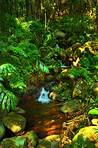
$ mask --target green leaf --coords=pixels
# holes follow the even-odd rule
[[[4,111],[6,103],[7,99],[7,95],[5,95],[2,103],[2,108]]]
[[[8,113],[10,110],[10,104],[11,102],[9,97],[6,104],[7,106],[6,105],[7,108]]]
[[[6,68],[4,68],[4,72],[6,75],[7,71]]]
[[[2,101],[5,94],[4,91],[2,94],[1,92],[0,99],[0,105]]]
[[[0,92],[1,94],[2,90],[0,87]]]
[[[0,75],[0,81],[3,81],[3,79]]]
[[[11,72],[11,70],[9,66],[7,66],[8,71]]]
[[[95,109],[91,109],[88,114],[98,114],[98,108],[93,108]]]

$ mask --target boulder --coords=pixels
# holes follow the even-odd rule
[[[89,89],[88,84],[85,80],[79,80],[81,81],[77,81],[75,87],[73,91],[72,97],[75,98],[80,98],[84,100],[86,96],[88,93],[88,87]]]
[[[18,137],[14,137],[8,138],[3,139],[3,141],[1,143],[2,148],[26,148],[27,144],[27,141],[25,137],[19,136]]]
[[[0,138],[1,140],[4,136],[6,131],[2,123],[0,123]]]
[[[62,95],[59,97],[57,97],[57,100],[60,101],[66,101],[64,100],[70,98],[72,93],[72,89],[70,87],[64,86],[64,88],[63,87],[62,85],[63,90],[64,89],[62,93],[62,90],[60,94]]]
[[[15,113],[22,114],[26,113],[25,110],[21,109],[23,108],[17,107]]]
[[[62,82],[66,82],[68,85],[68,86],[72,88],[75,84],[75,81],[73,76],[68,72],[63,72],[63,71],[58,75],[57,75],[56,79],[57,81],[61,81],[62,79]]]
[[[29,95],[36,99],[37,98],[39,97],[40,91],[39,93],[39,88],[33,85],[30,85],[27,87],[26,94],[28,97]]]
[[[47,137],[41,140],[40,141],[38,146],[36,147],[39,148],[59,148],[59,145],[61,141],[61,139],[60,135],[50,135],[52,136],[47,136]]]
[[[2,122],[4,125],[14,133],[16,133],[20,132],[24,130],[26,125],[26,119],[22,116],[13,112],[9,112],[11,113],[8,113],[3,117]]]
[[[92,87],[92,92],[93,96],[98,97],[98,82],[96,82]]]
[[[35,147],[38,141],[38,137],[34,131],[32,130],[28,132],[23,136],[26,137],[28,144],[30,147]]]
[[[67,34],[62,31],[58,31],[54,34],[58,37],[56,38],[61,38],[61,39],[65,38],[66,35]]]
[[[71,148],[79,148],[77,147],[82,148],[86,147],[89,148],[95,148],[95,146],[97,143],[97,139],[96,138],[98,137],[98,133],[94,133],[97,131],[98,127],[98,126],[88,126],[90,127],[85,127],[79,130],[79,131],[74,137],[72,140],[72,144]]]
[[[72,99],[74,100],[66,101],[65,103],[60,109],[61,112],[66,113],[77,111],[81,108],[81,103],[78,103],[80,102],[76,99]]]

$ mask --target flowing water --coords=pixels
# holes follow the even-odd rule
[[[30,97],[29,98],[26,102],[20,105],[20,107],[26,111],[26,114],[25,112],[24,116],[27,120],[27,122],[26,131],[33,130],[35,131],[39,138],[43,138],[49,135],[56,134],[61,134],[62,132],[62,123],[66,121],[65,115],[64,114],[60,112],[60,107],[62,107],[58,104],[62,104],[60,102],[52,101],[50,101],[50,99],[46,97],[45,99],[49,99],[49,103],[44,102],[44,104],[41,103],[42,99],[42,98],[38,97],[40,98],[38,101]],[[44,97],[45,97],[45,95],[45,94],[41,96]],[[43,88],[42,91],[44,91]],[[49,93],[47,92],[46,92],[47,94]]]

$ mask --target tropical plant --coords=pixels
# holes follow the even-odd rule
[[[11,73],[13,73],[16,69],[12,64],[6,63],[8,64],[4,64],[0,66],[0,104],[2,104],[2,108],[4,111],[5,107],[9,113],[10,109],[15,110],[17,105],[18,100],[16,96],[15,97],[14,93],[6,89],[3,84],[4,79],[2,79],[6,76],[11,75]]]
[[[76,80],[77,78],[81,77],[86,78],[88,80],[90,78],[91,72],[87,70],[84,68],[78,68],[80,69],[73,67],[70,69],[71,76],[72,74]]]

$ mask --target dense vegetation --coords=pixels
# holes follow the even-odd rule
[[[38,0],[34,1],[30,0],[19,0],[13,1],[3,0],[5,1],[0,0],[0,102],[4,110],[6,107],[9,112],[11,108],[15,111],[17,104],[17,96],[22,93],[24,93],[25,88],[31,80],[32,75],[36,74],[36,76],[40,75],[44,73],[49,73],[51,68],[57,67],[62,65],[70,67],[70,72],[76,80],[78,77],[82,77],[86,78],[89,83],[92,81],[92,77],[91,73],[92,69],[95,75],[98,68],[97,63],[98,58],[98,54],[95,47],[95,52],[89,49],[96,46],[97,40],[98,21],[97,17],[98,13],[97,5],[98,5],[96,0],[82,0],[84,1],[78,0],[64,0],[66,1],[59,0],[53,1],[55,0],[42,1]],[[66,50],[70,50],[70,54],[73,54],[74,58],[71,60],[65,58],[59,60],[60,56],[64,53],[66,55]],[[57,33],[59,30],[66,34],[63,40],[57,38]],[[79,54],[77,51],[73,50],[78,44],[81,48],[81,52]],[[97,76],[93,79],[98,82]],[[57,55],[57,60],[55,59],[55,55]],[[88,45],[84,44],[88,42]],[[78,70],[77,67],[81,67]],[[97,97],[94,101],[97,101]]]

